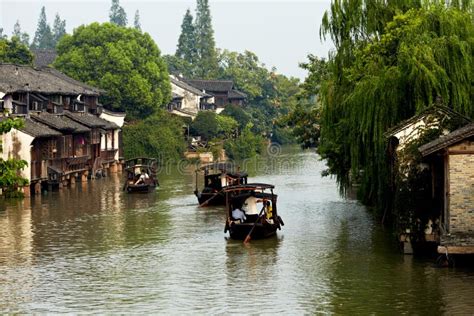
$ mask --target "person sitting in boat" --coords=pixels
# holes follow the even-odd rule
[[[243,204],[242,209],[248,217],[249,216],[258,216],[259,214],[259,212],[257,208],[257,203],[261,201],[262,200],[257,199],[254,192],[252,192],[250,196],[245,200]]]
[[[245,214],[241,209],[237,208],[232,211],[232,217],[236,220],[240,220],[242,223],[245,222],[246,218]]]
[[[139,178],[135,183],[135,185],[137,185],[141,183],[145,184],[146,180],[149,179],[149,175],[145,172],[146,171],[142,169],[141,172],[141,174]]]
[[[264,201],[265,209],[266,218],[267,222],[272,223],[273,223],[273,219],[272,218],[273,216],[271,202],[269,200],[265,200],[267,201]]]

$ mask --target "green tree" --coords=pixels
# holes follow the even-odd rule
[[[286,128],[286,127],[275,125],[280,116],[285,115],[291,111],[295,106],[297,102],[297,95],[300,93],[299,80],[295,78],[289,78],[283,75],[276,73],[276,69],[268,70],[264,64],[260,62],[258,58],[253,52],[247,51],[241,53],[225,50],[219,55],[220,75],[220,79],[229,79],[233,81],[237,89],[245,93],[247,96],[248,105],[245,110],[251,117],[252,127],[252,131],[257,134],[274,135],[278,141],[282,140],[285,133],[285,142],[289,140],[288,133],[279,129]]]
[[[7,160],[0,159],[0,187],[4,192],[5,196],[10,197],[15,197],[23,195],[18,191],[18,187],[22,187],[28,184],[28,180],[19,175],[19,171],[23,169],[27,166],[27,161],[11,158]],[[16,118],[7,118],[7,119],[0,121],[0,135],[7,133],[12,129],[15,128],[17,129],[22,127],[24,123],[22,119]],[[0,154],[2,151],[2,145],[0,139]]]
[[[196,44],[197,36],[196,38],[195,28],[193,24],[193,18],[189,9],[187,9],[186,13],[183,19],[181,26],[181,33],[178,40],[178,44],[175,56],[183,60],[192,66],[196,61],[197,49]]]
[[[33,56],[27,46],[21,43],[18,37],[14,36],[11,40],[5,39],[0,39],[0,63],[28,64],[32,64],[33,60]]]
[[[221,79],[231,79],[238,89],[246,93],[250,103],[258,103],[258,99],[267,96],[263,96],[264,88],[265,83],[270,79],[270,73],[259,60],[255,53],[248,51],[241,53],[225,50],[219,55],[220,75]]]
[[[264,146],[264,139],[259,135],[253,134],[251,124],[249,124],[242,132],[237,138],[229,140],[225,142],[224,147],[229,158],[239,160],[251,158],[261,153]]]
[[[215,47],[214,32],[212,26],[212,19],[208,2],[208,0],[197,0],[196,17],[195,25],[197,60],[194,68],[196,71],[196,77],[207,79],[212,79],[216,77],[218,72],[218,63],[217,52]]]
[[[50,27],[47,21],[45,7],[43,6],[39,17],[38,24],[32,44],[32,48],[39,49],[51,49],[55,47],[54,42],[53,35]]]
[[[55,47],[60,40],[66,33],[66,21],[61,19],[59,15],[60,14],[56,14],[53,26],[53,39],[54,45]]]
[[[220,114],[216,116],[216,118],[218,125],[219,134],[223,136],[224,138],[228,138],[232,136],[235,132],[238,126],[238,122],[233,118],[232,117]]]
[[[246,111],[242,109],[242,107],[235,105],[227,105],[223,111],[222,110],[221,115],[223,115],[231,117],[238,123],[238,126],[239,130],[242,130],[247,126],[251,119],[251,117]]]
[[[392,198],[388,189],[388,165],[386,161],[386,142],[384,134],[389,128],[410,117],[433,103],[439,95],[452,109],[474,118],[473,77],[474,26],[472,22],[472,9],[464,2],[452,6],[433,1],[407,1],[391,2],[386,8],[382,2],[363,1],[352,4],[344,1],[333,1],[330,14],[326,14],[322,28],[323,35],[329,33],[336,46],[336,53],[329,58],[329,77],[321,86],[322,105],[320,155],[327,160],[328,172],[336,175],[342,189],[348,188],[350,178],[357,178],[360,182],[359,194],[364,203],[377,206],[379,210],[385,211]]]
[[[217,113],[210,111],[202,111],[198,113],[195,119],[190,126],[190,130],[193,135],[201,136],[204,140],[209,140],[215,137],[219,134],[219,125],[217,119]]]
[[[228,138],[234,132],[238,125],[237,121],[231,117],[223,115],[219,115],[214,112],[210,111],[200,111],[197,116],[190,126],[190,130],[193,135],[201,136],[203,139],[208,140],[218,137]]]
[[[4,39],[8,38],[6,34],[3,34],[3,28],[0,28],[0,39]]]
[[[14,26],[14,28],[12,36],[17,37],[23,45],[29,46],[29,37],[28,33],[24,32],[21,32],[21,27],[19,21],[20,20],[17,20]]]
[[[167,64],[169,73],[171,73],[177,75],[182,75],[189,78],[192,77],[192,65],[187,62],[184,60],[174,55],[164,55],[163,58]]]
[[[109,23],[94,23],[87,26],[79,26],[72,35],[65,35],[57,46],[58,56],[54,63],[54,67],[76,79],[101,88],[107,91],[107,95],[103,97],[103,104],[115,110],[125,111],[130,118],[146,118],[162,106],[166,105],[171,98],[171,90],[167,68],[159,49],[148,33],[143,33],[133,28],[125,28]]]
[[[139,10],[136,10],[134,18],[134,28],[140,31],[141,31],[141,26],[140,19]]]
[[[167,162],[177,162],[181,157],[186,147],[184,139],[183,121],[179,118],[163,110],[159,110],[153,115],[141,121],[136,121],[123,127],[123,132],[124,154],[126,158],[141,157],[152,157],[157,158],[160,164]]]
[[[329,74],[328,63],[325,59],[320,58],[309,53],[308,58],[308,62],[300,63],[300,67],[308,71],[308,75],[304,81],[301,85],[302,91],[302,96],[308,99],[313,98],[319,95],[321,85],[329,78]]]
[[[119,26],[121,26],[125,27],[127,24],[127,18],[125,10],[120,6],[119,1],[120,0],[112,0],[112,3],[109,14],[110,22]]]

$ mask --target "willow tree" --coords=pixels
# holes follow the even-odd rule
[[[454,1],[448,5],[434,1],[381,1],[373,0],[346,1],[334,0],[330,12],[324,16],[320,34],[332,37],[337,49],[329,58],[330,76],[321,87],[322,111],[320,153],[328,162],[329,172],[336,175],[342,189],[347,188],[351,179],[357,179],[361,186],[360,196],[365,203],[374,205],[383,210],[390,199],[387,183],[386,143],[384,133],[391,127],[429,106],[438,95],[453,109],[467,116],[474,117],[473,88],[473,69],[474,33],[472,9],[468,1]]]

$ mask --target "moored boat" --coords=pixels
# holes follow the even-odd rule
[[[255,183],[241,185],[231,186],[224,189],[226,204],[226,222],[224,232],[229,231],[231,239],[245,240],[266,238],[276,234],[277,228],[279,231],[284,224],[277,211],[277,195],[273,193],[274,186],[270,184]]]
[[[159,185],[156,173],[157,169],[157,163],[156,159],[152,158],[145,158],[141,157],[139,158],[135,158],[125,161],[126,180],[124,185],[123,190],[129,193],[146,193],[154,191],[157,186]]]
[[[201,206],[214,205],[225,205],[225,198],[224,189],[230,186],[246,184],[248,176],[246,172],[241,172],[238,168],[234,168],[234,165],[230,163],[211,163],[203,166],[196,170],[196,188],[194,192]],[[202,190],[198,190],[198,181],[201,174],[203,177],[204,186]]]

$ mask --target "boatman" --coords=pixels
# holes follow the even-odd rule
[[[141,173],[141,174],[139,178],[136,182],[135,185],[139,185],[137,184],[141,183],[145,184],[145,181],[150,178],[149,177],[147,173],[142,168]]]

